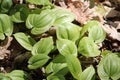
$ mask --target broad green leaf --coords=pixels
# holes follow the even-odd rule
[[[96,43],[100,43],[105,39],[106,35],[105,31],[103,29],[101,24],[97,21],[92,21],[90,22],[89,23],[89,24],[93,24],[90,28],[89,26],[88,32],[89,32],[88,36],[92,38],[95,42]]]
[[[44,10],[39,14],[30,14],[27,19],[26,22],[26,27],[29,29],[33,28],[32,29],[32,34],[36,34],[35,35],[44,33],[45,32],[52,26],[55,20],[55,18],[51,10],[47,9],[48,10]]]
[[[10,12],[11,18],[12,21],[18,23],[25,22],[25,21],[27,18],[30,12],[27,6],[28,5],[22,4],[18,4],[16,5],[12,8]]]
[[[59,74],[53,75],[52,74],[48,76],[47,79],[48,80],[66,80],[62,74]]]
[[[67,56],[66,55],[66,60],[68,68],[71,73],[75,79],[79,80],[79,77],[82,72],[82,70],[80,62],[77,57],[74,56],[70,54]]]
[[[79,80],[92,80],[92,79],[95,74],[95,70],[93,66],[91,66],[89,67],[82,72],[79,78]]]
[[[17,33],[15,33],[14,36],[17,41],[18,41],[18,43],[26,49],[30,51],[32,50],[33,46],[36,42],[35,40],[28,35],[25,34],[21,32]]]
[[[120,58],[117,54],[113,53],[111,54],[109,54],[104,57],[100,62],[98,66],[98,74],[101,80],[109,80],[111,77],[112,80],[116,80],[120,79],[120,67],[119,69],[120,63]]]
[[[12,80],[4,74],[0,73],[0,80]]]
[[[52,62],[49,64],[48,65],[46,68],[46,73],[50,73],[53,72],[54,74],[59,73],[61,73],[58,71],[60,71],[66,67],[67,67],[67,64],[65,63],[56,63]]]
[[[28,2],[32,4],[41,5],[50,5],[51,4],[49,0],[25,0]]]
[[[79,38],[80,34],[80,30],[79,26],[75,25],[71,23],[66,23],[68,22],[64,23],[58,26],[56,32],[58,40],[59,39],[66,39],[70,40],[74,42]]]
[[[0,13],[8,13],[8,12],[12,6],[13,5],[13,1],[11,0],[2,0],[0,4]]]
[[[59,25],[63,23],[70,22],[72,22],[75,18],[75,16],[71,11],[63,9],[55,8],[57,9],[53,9],[53,14],[55,14],[56,18],[55,23],[54,21],[54,25],[58,26]]]
[[[44,54],[38,54],[34,55],[29,59],[28,64],[28,68],[31,69],[36,69],[41,67],[49,60],[49,56],[48,56]]]
[[[13,70],[13,71],[5,75],[11,78],[11,80],[27,80],[28,76],[24,71],[20,70]]]
[[[54,69],[56,68],[53,66],[59,64],[57,65],[62,64],[63,64],[63,65],[63,69],[66,63],[65,57],[60,54],[58,55],[47,65],[46,69],[46,73],[50,73],[55,71],[56,72]],[[57,69],[59,68],[57,67],[56,67]],[[58,66],[61,67],[62,67],[62,66]],[[54,67],[54,68],[53,69],[53,67]]]
[[[7,36],[11,36],[11,35],[13,31],[13,24],[10,19],[8,15],[4,14],[0,14],[0,39],[4,40],[5,38],[4,34]]]
[[[66,57],[70,54],[75,55],[73,56],[77,56],[77,48],[74,42],[71,41],[66,39],[59,39],[61,40],[57,40],[57,49],[59,50],[60,54],[61,54],[65,57]]]
[[[88,37],[83,37],[80,41],[78,47],[78,52],[83,55],[89,57],[94,57],[100,55],[100,51],[98,50],[98,46],[94,43],[93,39],[92,39]]]
[[[105,39],[106,35],[105,31],[102,29],[102,27],[98,21],[93,20],[93,21],[86,22],[88,23],[84,25],[86,26],[83,26],[82,30],[80,32],[80,38],[82,38],[85,34],[86,36],[86,32],[88,36],[92,38],[95,42],[95,43],[99,43],[103,41]]]
[[[52,50],[54,46],[53,45],[53,41],[52,37],[47,37],[49,38],[43,38],[39,41],[33,46],[32,53],[33,55],[40,54],[49,54],[51,50]]]
[[[66,62],[65,57],[60,54],[58,55],[47,65],[46,69],[46,73],[49,74],[50,73],[55,74],[59,74],[66,75],[68,71],[67,65]]]

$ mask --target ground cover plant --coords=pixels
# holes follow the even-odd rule
[[[107,23],[103,19],[103,14],[100,14],[101,12],[105,14],[111,11],[103,7],[99,0],[95,2],[89,1],[84,1],[89,3],[90,9],[82,7],[84,3],[79,0],[78,1],[66,0],[61,1],[57,0],[56,1],[52,0],[19,0],[21,1],[13,0],[0,0],[0,73],[0,80],[119,80],[120,78],[120,53],[119,55],[120,50],[119,41],[120,41],[119,28],[120,24],[117,29],[117,32],[115,28],[110,28],[106,27]],[[97,16],[89,14],[89,11],[93,9],[95,10]],[[114,7],[119,13],[118,5]],[[105,18],[109,18],[109,14]],[[97,5],[98,7],[92,8]],[[112,17],[112,19],[116,16]],[[76,4],[79,3],[79,5]]]

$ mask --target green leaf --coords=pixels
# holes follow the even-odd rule
[[[93,77],[95,73],[95,70],[93,66],[91,66],[89,67],[82,72],[79,79],[82,80],[92,80]]]
[[[88,22],[87,21],[87,25],[86,23],[85,25],[80,32],[80,38],[82,38],[85,34],[86,36],[86,32],[88,36],[92,38],[95,42],[95,43],[99,43],[103,41],[105,39],[106,35],[106,34],[102,27],[98,21],[93,20]]]
[[[0,4],[0,12],[3,13],[8,13],[8,12],[12,6],[13,4],[12,0],[2,0]]]
[[[54,25],[58,26],[59,25],[63,23],[70,22],[72,22],[75,18],[75,16],[71,11],[63,9],[57,8],[55,9],[53,9],[53,15],[54,13],[56,17],[56,21],[55,19]]]
[[[81,66],[80,62],[77,57],[74,56],[70,54],[67,56],[66,55],[66,60],[68,68],[71,73],[75,79],[79,80],[79,77],[82,72]]]
[[[57,40],[57,49],[59,50],[60,54],[61,54],[65,57],[69,55],[70,54],[75,55],[73,56],[77,56],[77,48],[74,42],[71,41],[66,39],[59,39],[61,40]]]
[[[4,14],[0,14],[0,39],[3,40],[5,39],[4,33],[6,36],[11,36],[11,35],[13,31],[13,24],[10,19],[8,15]]]
[[[41,54],[49,54],[51,50],[52,50],[54,46],[53,45],[53,41],[52,37],[47,37],[49,38],[43,38],[34,45],[32,51],[32,55]]]
[[[17,33],[15,33],[14,36],[15,38],[20,44],[22,46],[26,49],[30,51],[32,50],[33,46],[36,42],[35,40],[28,35],[25,34],[21,32]]]
[[[47,80],[66,80],[63,75],[59,74],[55,74],[57,75],[49,75],[47,78]]]
[[[28,76],[24,71],[20,70],[15,70],[5,75],[11,78],[11,80],[27,80]]]
[[[66,23],[68,22],[64,23],[58,26],[56,32],[58,40],[59,39],[66,39],[70,40],[74,42],[79,38],[80,34],[80,28],[78,26],[71,23]]]
[[[28,68],[31,69],[36,69],[42,67],[49,59],[49,57],[47,55],[43,54],[37,54],[35,55],[34,55],[29,59],[28,64],[29,62]]]
[[[55,16],[54,18],[52,11],[47,9],[48,10],[44,10],[39,14],[30,14],[27,19],[26,21],[26,25],[28,29],[31,29],[32,27],[32,34],[36,34],[35,35],[44,33],[45,32],[52,26],[55,20]]]
[[[99,43],[103,42],[104,38],[105,40],[106,34],[101,25],[98,21],[92,21],[88,23],[93,25],[90,27],[89,26],[88,32],[89,32],[88,36],[92,38],[95,42],[95,43]]]
[[[0,80],[12,80],[4,74],[0,73]]]
[[[12,8],[10,12],[11,18],[12,21],[18,23],[20,23],[25,22],[30,12],[28,7],[26,6],[28,5],[22,4],[18,4],[16,5]]]
[[[67,64],[65,63],[56,63],[52,62],[49,64],[48,65],[46,68],[46,73],[50,73],[53,72],[55,74],[60,72],[58,71],[60,71],[66,67],[67,67]]]
[[[25,0],[28,2],[32,4],[41,5],[50,5],[51,4],[49,0]]]
[[[101,80],[109,80],[111,77],[112,80],[116,80],[120,79],[120,67],[119,69],[120,63],[120,58],[117,54],[113,53],[111,54],[109,54],[104,57],[100,62],[98,66],[98,74]]]
[[[78,52],[83,55],[89,57],[94,57],[100,55],[100,51],[98,50],[98,46],[94,43],[93,39],[92,39],[88,37],[83,37],[80,41],[78,47]]]

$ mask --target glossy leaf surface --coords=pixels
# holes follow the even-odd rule
[[[24,71],[19,70],[15,70],[5,75],[11,78],[11,80],[26,80],[28,76]]]
[[[31,69],[36,69],[42,67],[49,59],[49,57],[47,55],[43,54],[38,54],[34,55],[29,59],[28,64],[28,68]]]
[[[57,49],[59,50],[60,54],[61,54],[66,57],[67,57],[67,55],[71,54],[75,56],[77,56],[77,48],[74,42],[71,41],[66,39],[59,39],[61,40],[57,40]]]
[[[13,24],[10,19],[8,15],[4,14],[0,14],[0,39],[3,40],[5,39],[4,33],[6,36],[11,36],[11,35],[13,31]]]
[[[79,80],[79,77],[82,72],[82,70],[80,62],[77,58],[77,57],[74,56],[70,54],[71,55],[66,56],[66,60],[68,68],[72,75],[75,79]]]
[[[100,51],[98,50],[98,46],[94,43],[93,39],[92,39],[88,37],[83,37],[80,41],[78,47],[78,52],[83,55],[89,57],[94,57],[100,55]]]
[[[95,42],[95,43],[99,43],[103,42],[104,38],[105,40],[106,34],[101,25],[98,21],[92,21],[87,24],[92,25],[88,30],[89,34],[87,35],[92,38]]]
[[[89,67],[82,72],[80,76],[80,80],[94,80],[92,79],[95,73],[95,70],[93,66],[91,66]]]
[[[54,46],[53,45],[53,38],[51,37],[47,37],[49,38],[43,38],[39,41],[33,46],[32,53],[33,55],[40,54],[49,54],[51,50],[52,50]]]
[[[80,34],[80,28],[78,26],[71,23],[66,23],[68,22],[64,23],[58,26],[56,31],[57,35],[57,38],[60,39],[66,39],[70,40],[74,42],[79,38]]]
[[[33,46],[36,42],[35,40],[28,35],[25,34],[21,32],[14,34],[15,39],[19,42],[19,44],[25,48],[26,49],[30,51],[32,50]]]
[[[28,29],[31,29],[32,27],[32,32],[31,30],[32,34],[38,35],[36,34],[41,34],[45,32],[53,25],[55,18],[52,13],[52,11],[48,10],[44,10],[39,14],[30,14],[27,19],[26,21],[26,25]]]
[[[109,54],[104,57],[100,62],[98,66],[98,74],[101,79],[102,80],[109,80],[111,77],[112,80],[116,80],[120,79],[120,67],[119,69],[120,63],[120,58],[117,54],[113,53],[115,54],[111,53],[113,54]]]
[[[53,12],[55,13],[53,13],[56,17],[54,24],[55,25],[57,26],[63,23],[69,22],[68,23],[73,21],[75,18],[75,16],[71,11],[63,9],[55,8],[57,9],[53,9]]]

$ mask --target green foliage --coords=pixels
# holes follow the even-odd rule
[[[78,52],[83,55],[89,57],[94,57],[100,55],[100,51],[98,50],[98,46],[94,43],[93,39],[92,39],[88,37],[83,37],[80,41],[78,47]]]
[[[40,34],[41,34],[47,31],[53,24],[55,19],[51,12],[49,11],[51,10],[45,10],[43,11],[39,14],[30,14],[27,19],[26,21],[26,25],[28,29],[31,29],[32,27],[32,29],[31,33],[33,34],[37,34],[35,35]],[[49,13],[49,14],[48,15],[48,13]]]
[[[25,22],[27,17],[28,16],[30,12],[27,6],[28,5],[22,4],[18,4],[20,5],[15,5],[10,11],[11,20],[14,22],[19,23]]]
[[[22,46],[26,49],[30,51],[32,50],[33,46],[36,42],[33,38],[28,35],[25,34],[21,32],[14,34],[15,39],[19,42],[21,46]]]
[[[118,80],[120,77],[120,70],[119,65],[120,67],[120,57],[116,54],[115,53],[113,54],[114,53],[106,55],[102,60],[101,60],[99,65],[98,66],[98,75],[100,76],[101,80],[110,80],[110,78],[113,80]]]
[[[93,66],[91,66],[87,68],[81,73],[80,78],[80,80],[95,80],[93,79],[95,74],[95,70]]]
[[[103,42],[106,38],[106,34],[102,27],[98,21],[92,20],[88,22],[82,27],[79,26],[73,23],[75,16],[72,12],[67,10],[55,7],[54,6],[49,0],[28,0],[23,4],[14,4],[13,6],[13,1],[11,0],[1,0],[0,3],[0,40],[5,40],[6,37],[14,36],[13,39],[16,39],[19,44],[28,51],[29,55],[24,56],[25,59],[27,56],[28,66],[27,72],[35,72],[32,70],[36,70],[40,68],[44,68],[45,70],[44,76],[45,75],[47,79],[48,80],[66,80],[66,75],[71,74],[72,76],[72,80],[76,79],[77,80],[96,80],[95,77],[97,73],[98,75],[96,76],[99,76],[101,80],[108,80],[112,79],[115,80],[120,79],[120,67],[119,69],[120,63],[120,58],[117,54],[107,50],[102,52],[99,48],[98,44]],[[0,80],[32,80],[32,78],[28,78],[31,73],[27,73],[21,70],[14,70],[9,73],[4,74],[0,73]],[[97,72],[95,72],[95,70],[93,66],[92,65],[88,67],[83,64],[82,65],[81,58],[83,55],[85,59],[82,59],[87,61],[88,58],[92,57],[92,59],[96,58],[98,56],[102,56],[102,57],[99,64],[98,62]],[[34,9],[32,9],[28,7],[29,3],[35,5]],[[14,59],[17,60],[21,60],[24,58],[20,58],[18,59]],[[51,30],[53,26],[56,29],[52,30]],[[50,34],[50,31],[52,31],[53,34]],[[83,72],[82,68],[84,66],[84,70]]]
[[[71,73],[75,79],[80,80],[79,77],[82,72],[81,64],[80,63],[78,59],[74,56],[70,54],[71,55],[66,56],[66,59],[67,65]]]
[[[61,40],[57,40],[57,47],[60,53],[61,54],[66,57],[67,55],[71,54],[75,56],[77,56],[77,48],[74,42],[71,41],[66,39],[59,39]]]
[[[12,0],[2,0],[0,3],[0,13],[8,13],[8,12],[11,8],[13,4]]]
[[[55,13],[53,13],[56,17],[56,19],[54,23],[54,25],[60,25],[58,24],[62,25],[60,24],[65,23],[67,22],[68,23],[74,21],[75,17],[75,15],[69,11],[64,9],[58,9],[60,8],[56,9],[53,9],[53,12]]]
[[[5,14],[0,14],[0,40],[4,40],[5,39],[5,35],[9,37],[9,36],[11,36],[12,32],[13,32],[13,23],[11,21],[8,15]],[[5,35],[4,34],[5,34]]]
[[[50,5],[51,3],[50,4],[49,0],[26,0],[27,2],[38,5]]]
[[[71,23],[66,23],[68,22],[64,23],[58,26],[56,32],[57,34],[57,38],[60,39],[66,39],[70,40],[74,42],[79,38],[80,34],[80,30],[79,26],[75,25]]]
[[[12,72],[5,74],[1,74],[0,72],[0,80],[32,80],[28,78],[28,74],[25,72],[21,70],[13,70]]]
[[[34,45],[32,51],[32,55],[41,54],[49,54],[52,49],[54,48],[53,44],[53,40],[52,37],[47,37],[49,38],[43,38]],[[47,46],[46,47],[46,45],[47,45]]]
[[[38,54],[34,55],[29,59],[28,64],[28,68],[31,69],[36,69],[43,66],[49,59],[49,57],[47,55],[43,54]]]

